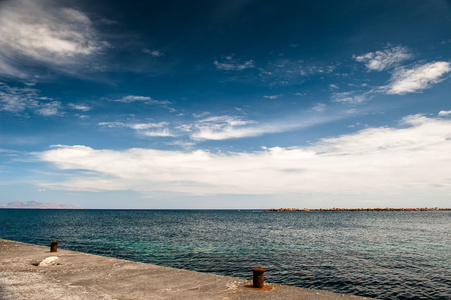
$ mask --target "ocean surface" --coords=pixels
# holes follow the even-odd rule
[[[171,267],[251,279],[252,275],[251,269],[255,267],[266,268],[265,281],[295,286],[384,299],[451,299],[451,211],[395,212],[307,212],[263,213],[248,211],[176,210],[44,210],[0,209],[0,238],[48,246],[50,240],[57,239],[61,248]]]

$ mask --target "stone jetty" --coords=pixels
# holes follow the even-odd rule
[[[50,252],[50,247],[40,246],[0,239],[0,300],[37,300],[64,299],[68,300],[113,299],[247,299],[310,299],[314,300],[327,299],[369,299],[360,297],[268,283],[262,288],[253,288],[251,280],[216,275],[176,269],[71,251],[59,249],[55,252]],[[58,261],[56,265],[38,266],[39,262],[50,256],[58,256]],[[60,246],[65,246],[63,241]]]

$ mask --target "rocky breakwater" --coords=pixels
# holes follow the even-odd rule
[[[286,208],[272,209],[264,210],[261,212],[313,212],[348,211],[451,211],[451,208],[440,208],[436,207],[432,208],[425,207],[423,208],[340,208],[318,209],[296,208]]]

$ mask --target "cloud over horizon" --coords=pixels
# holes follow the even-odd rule
[[[41,182],[40,185],[47,188],[85,191],[118,190],[132,190],[144,193],[162,191],[199,195],[212,194],[257,194],[280,193],[328,193],[345,194],[349,192],[362,194],[369,193],[376,194],[399,191],[411,192],[427,189],[451,189],[451,179],[447,170],[451,167],[449,157],[451,150],[451,120],[428,117],[421,115],[412,115],[404,118],[398,128],[381,127],[364,129],[356,133],[323,139],[306,147],[274,147],[255,152],[227,153],[217,154],[203,150],[188,152],[135,148],[121,151],[102,149],[97,150],[87,146],[77,145],[73,146],[59,145],[50,150],[35,154],[40,160],[50,163],[58,169],[88,171],[72,175],[59,182]],[[433,179],[428,174],[434,174]]]

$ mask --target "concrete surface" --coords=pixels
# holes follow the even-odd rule
[[[366,299],[359,297],[273,284],[266,284],[266,289],[256,289],[249,287],[253,282],[242,279],[215,275],[152,265],[58,249],[57,253],[51,253],[50,248],[0,239],[0,300],[43,299],[87,300],[95,299],[270,299]],[[59,257],[59,265],[42,267],[35,266],[44,258],[55,255]]]

